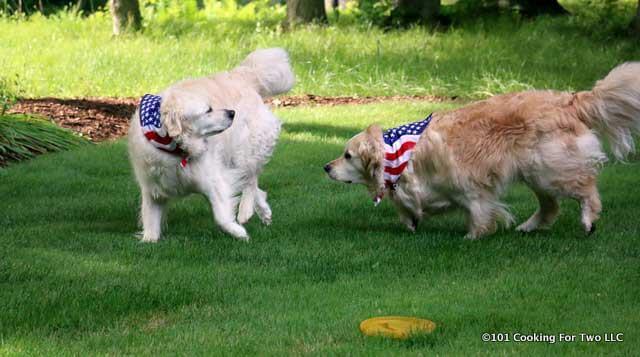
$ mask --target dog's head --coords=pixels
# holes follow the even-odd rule
[[[382,130],[379,126],[374,124],[352,138],[347,142],[346,147],[342,155],[336,159],[326,164],[324,168],[330,178],[337,181],[348,183],[356,183],[365,184],[374,198],[381,196],[385,189],[383,174],[383,170],[384,150],[382,138]]]
[[[236,114],[234,110],[223,108],[216,108],[210,99],[200,93],[184,91],[169,91],[163,97],[160,109],[162,123],[170,137],[180,137],[186,135],[197,137],[206,137],[218,134],[230,127]]]

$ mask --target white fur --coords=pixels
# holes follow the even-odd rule
[[[295,76],[292,71],[286,51],[280,48],[270,48],[257,50],[250,54],[232,73],[252,82],[253,86],[262,97],[269,97],[288,92],[295,85]]]
[[[158,94],[163,98],[161,107],[162,121],[180,144],[189,154],[189,162],[184,169],[179,164],[180,158],[161,151],[150,144],[143,135],[139,123],[138,112],[132,117],[129,133],[129,154],[142,195],[141,219],[143,228],[142,241],[155,242],[160,238],[163,215],[167,201],[173,198],[195,193],[203,194],[210,202],[216,223],[226,232],[241,240],[248,240],[249,236],[242,225],[256,212],[265,224],[271,223],[271,210],[266,200],[266,193],[258,187],[258,176],[274,150],[281,126],[280,121],[264,104],[262,96],[274,95],[288,91],[295,81],[286,52],[280,48],[254,51],[240,66],[229,72],[224,72],[210,77],[180,81]],[[222,110],[234,110],[236,114],[231,127],[217,135],[203,134],[196,123],[204,120],[198,115],[209,108],[214,112]],[[238,222],[236,216],[237,194],[241,194]]]

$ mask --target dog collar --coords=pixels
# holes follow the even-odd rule
[[[421,135],[426,129],[430,123],[432,118],[432,113],[429,116],[422,120],[386,130],[383,134],[384,147],[385,151],[384,164],[384,176],[385,186],[391,190],[395,189],[397,181],[408,165],[415,147]]]
[[[162,97],[149,94],[145,94],[141,99],[139,106],[140,125],[142,129],[143,134],[150,143],[155,147],[163,151],[181,158],[180,165],[184,169],[188,162],[188,154],[180,147],[175,139],[168,135],[167,131],[162,125],[160,118],[160,109]]]

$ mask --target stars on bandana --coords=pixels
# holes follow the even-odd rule
[[[402,125],[398,127],[389,129],[384,132],[383,137],[385,144],[391,145],[403,136],[406,135],[420,135],[425,129],[429,124],[431,120],[431,115],[423,120],[416,122]]]
[[[141,126],[152,126],[158,129],[161,129],[160,112],[161,98],[162,97],[148,94],[142,97],[139,108],[141,121]]]
[[[147,139],[151,145],[163,151],[181,157],[180,166],[185,168],[188,161],[188,155],[178,144],[176,140],[168,135],[166,129],[162,126],[160,110],[162,97],[150,94],[146,94],[141,99],[139,107],[139,112],[140,124],[143,134]]]

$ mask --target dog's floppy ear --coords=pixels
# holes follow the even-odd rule
[[[163,125],[166,129],[169,136],[174,137],[179,136],[183,132],[182,125],[182,110],[171,97],[169,97],[162,101],[160,110],[161,114],[161,118]]]
[[[374,187],[370,187],[373,192],[374,198],[381,197],[384,193],[385,188],[383,172],[384,168],[384,150],[381,126],[374,124],[368,127],[365,132],[366,139],[361,145],[360,154],[367,174],[374,184]]]

